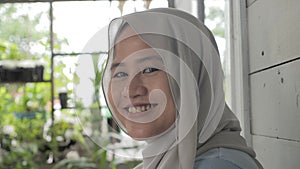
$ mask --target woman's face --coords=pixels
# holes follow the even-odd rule
[[[114,114],[119,120],[125,128],[130,136],[136,139],[143,139],[155,136],[165,131],[172,126],[176,118],[176,111],[174,102],[171,93],[166,72],[165,71],[163,62],[160,56],[136,35],[135,35],[117,43],[114,49],[114,57],[111,69],[111,77],[108,94],[110,104],[111,104]],[[126,28],[122,34],[126,33]]]

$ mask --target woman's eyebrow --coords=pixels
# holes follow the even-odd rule
[[[116,63],[112,63],[111,70],[115,69],[116,67],[123,66],[125,64],[123,63],[118,62]]]
[[[149,60],[150,61],[156,60],[162,62],[162,60],[160,56],[155,55],[152,55],[148,56],[137,59],[136,63],[137,61],[137,63],[141,63]],[[115,69],[115,68],[120,66],[124,66],[124,63],[122,62],[115,62],[117,63],[112,63],[111,70]]]

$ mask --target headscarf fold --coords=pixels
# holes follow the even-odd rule
[[[139,36],[142,40],[157,52],[162,57],[166,70],[173,98],[176,105],[177,113],[177,117],[173,128],[162,134],[157,137],[151,138],[143,152],[143,163],[135,168],[140,169],[164,169],[168,168],[181,169],[193,169],[195,158],[210,149],[218,147],[223,147],[236,149],[245,152],[255,159],[255,154],[253,150],[247,146],[244,138],[240,136],[241,127],[238,120],[226,104],[223,89],[223,74],[218,49],[214,38],[211,32],[196,18],[189,14],[179,10],[168,8],[158,8],[140,12],[134,13],[114,19],[109,26],[109,54],[107,63],[103,78],[103,88],[106,99],[108,97],[110,77],[110,69],[114,55],[114,48],[115,44],[127,37],[121,39],[118,37],[125,26],[129,26],[134,30],[134,34]],[[113,113],[115,119],[123,130],[127,131]],[[111,103],[107,99],[109,108]]]

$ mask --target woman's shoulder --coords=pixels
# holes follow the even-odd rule
[[[215,148],[208,151],[201,155],[196,157],[195,162],[194,169],[259,169],[259,168],[256,163],[252,157],[246,153],[238,150],[227,148]]]

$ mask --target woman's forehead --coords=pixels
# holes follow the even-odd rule
[[[158,55],[156,51],[153,49],[147,44],[137,35],[134,35],[120,41],[115,45],[114,50],[114,61],[121,61],[128,57],[130,57],[130,59],[138,57],[154,55]]]
[[[113,66],[115,63],[115,65],[131,64],[132,66],[136,66],[142,64],[151,64],[149,63],[163,64],[163,61],[161,56],[156,53],[153,49],[149,48],[141,50],[140,50],[136,52],[129,55],[123,55],[121,54],[114,58],[113,62]]]

